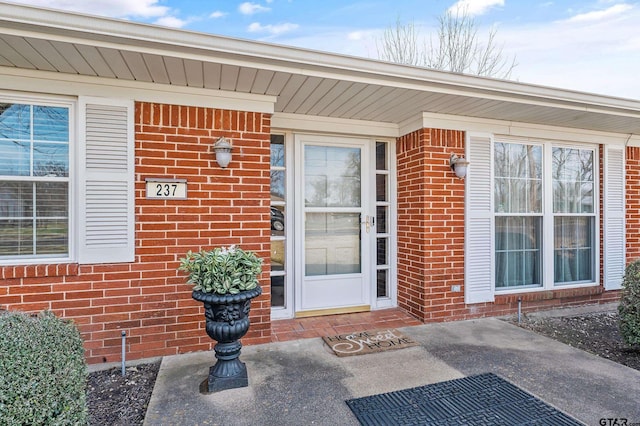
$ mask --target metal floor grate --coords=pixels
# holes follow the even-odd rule
[[[492,373],[488,373],[434,384],[345,401],[362,425],[522,425],[577,426],[583,424],[542,401],[507,381]]]

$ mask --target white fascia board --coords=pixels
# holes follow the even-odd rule
[[[321,133],[343,134],[376,137],[384,137],[395,138],[399,136],[397,125],[392,123],[386,123],[337,118],[284,113],[274,113],[271,119],[271,125],[272,129],[310,132]]]
[[[470,132],[477,132],[522,137],[535,137],[539,138],[603,144],[636,146],[640,146],[640,135],[633,135],[618,133],[613,133],[571,128],[560,127],[510,121],[488,119],[433,113],[422,113],[422,127],[452,130],[460,130]],[[414,118],[410,126],[401,125],[401,134],[410,133],[405,130],[416,126]]]
[[[571,110],[597,112],[619,116],[640,117],[640,101],[483,77],[466,75],[312,50],[237,39],[125,21],[4,3],[0,3],[0,28],[2,33],[59,40],[71,43],[86,43],[91,45],[199,60],[209,62],[224,58],[225,63],[304,75],[404,88],[440,93],[456,94],[473,97],[508,101],[531,105],[550,106]]]
[[[71,96],[88,96],[132,99],[137,101],[224,109],[264,113],[273,113],[276,100],[276,96],[250,94],[217,90],[168,85],[143,82],[66,74],[52,72],[0,67],[0,89]]]

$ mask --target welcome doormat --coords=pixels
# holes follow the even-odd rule
[[[381,330],[365,331],[353,333],[322,337],[324,341],[338,357],[366,354],[404,348],[418,345],[418,343],[395,329],[385,329]]]
[[[492,373],[479,375],[393,392],[348,400],[345,401],[362,425],[522,425],[537,425],[578,426],[583,424],[533,396],[507,381]]]

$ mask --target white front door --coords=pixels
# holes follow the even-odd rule
[[[369,141],[364,139],[341,138],[305,135],[296,135],[298,175],[296,217],[297,240],[295,257],[298,268],[295,303],[297,313],[322,310],[364,310],[369,308],[371,298],[370,263],[371,238],[375,238],[368,197]]]

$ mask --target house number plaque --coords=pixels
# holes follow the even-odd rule
[[[186,179],[172,179],[150,178],[146,178],[146,199],[187,199],[187,183]]]

